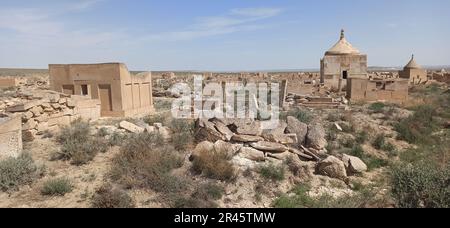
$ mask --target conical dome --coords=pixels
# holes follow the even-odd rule
[[[405,67],[407,69],[421,69],[422,67],[418,64],[417,63],[414,58],[414,55],[412,55],[412,57],[410,61]]]
[[[360,54],[360,51],[352,46],[346,39],[345,37],[344,30],[341,30],[341,36],[339,41],[330,49],[324,54],[327,55],[356,55]]]

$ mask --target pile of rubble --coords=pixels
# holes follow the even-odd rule
[[[196,122],[196,139],[199,143],[192,154],[192,160],[203,151],[218,151],[225,152],[232,160],[233,164],[244,169],[253,168],[264,162],[273,162],[286,161],[292,158],[300,167],[309,166],[313,173],[343,180],[346,181],[348,176],[364,172],[368,169],[362,160],[356,157],[345,155],[339,158],[329,155],[326,149],[327,143],[325,130],[320,123],[305,124],[293,117],[288,117],[286,122],[281,120],[279,127],[273,130],[261,130],[261,122],[255,120],[245,119],[198,119]]]
[[[345,97],[342,97],[338,99],[334,99],[330,97],[314,97],[289,93],[286,97],[286,103],[291,107],[302,107],[306,108],[325,109],[346,109],[347,106],[349,102]]]
[[[21,115],[22,121],[23,141],[32,141],[36,135],[41,134],[47,131],[54,131],[63,126],[68,125],[75,120],[79,119],[90,120],[97,120],[101,115],[100,101],[83,96],[69,95],[59,93],[51,91],[40,91],[26,92],[20,92],[16,93],[15,97],[10,100],[4,100],[3,103],[7,106],[3,113],[5,115]]]

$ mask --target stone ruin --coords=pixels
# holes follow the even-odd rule
[[[18,157],[22,151],[22,122],[20,116],[13,116],[11,117],[4,117],[0,118],[0,160],[12,157]]]
[[[20,101],[7,107],[5,111],[6,115],[15,115],[19,114],[22,124],[21,128],[23,141],[33,141],[36,135],[44,133],[48,131],[52,132],[57,130],[60,127],[70,125],[70,123],[78,119],[89,120],[96,120],[100,118],[100,100],[92,99],[83,96],[71,95],[49,91],[34,91],[29,93],[26,92],[18,93],[16,99],[20,99]]]
[[[99,100],[101,105],[101,116],[108,117],[128,117],[140,115],[150,114],[154,112],[152,92],[152,82],[151,73],[147,72],[134,75],[130,74],[125,64],[119,63],[105,63],[103,64],[80,64],[58,65],[49,65],[50,82],[50,86],[52,90],[70,95],[79,95]]]

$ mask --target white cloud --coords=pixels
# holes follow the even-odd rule
[[[276,8],[245,8],[241,9],[233,9],[223,16],[205,17],[198,18],[194,24],[182,30],[157,34],[145,37],[145,39],[154,40],[173,41],[188,40],[212,36],[234,33],[244,31],[249,31],[266,28],[266,25],[257,23],[262,20],[274,17],[278,15],[282,12],[282,9]]]

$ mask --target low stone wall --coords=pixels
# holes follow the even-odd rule
[[[0,78],[0,88],[5,88],[18,86],[19,84],[19,80],[15,78]]]
[[[16,116],[11,118],[0,118],[0,160],[11,157],[18,157],[22,150],[22,124],[20,116]]]
[[[100,113],[101,105],[99,100],[89,98],[82,96],[70,96],[49,91],[48,93],[41,94],[40,99],[28,100],[7,108],[5,112],[12,113],[20,113],[22,121],[23,139],[25,141],[30,141],[34,140],[35,135],[45,133],[43,132],[57,130],[59,127],[68,125],[72,122],[78,119],[89,120],[96,120],[100,118]]]

